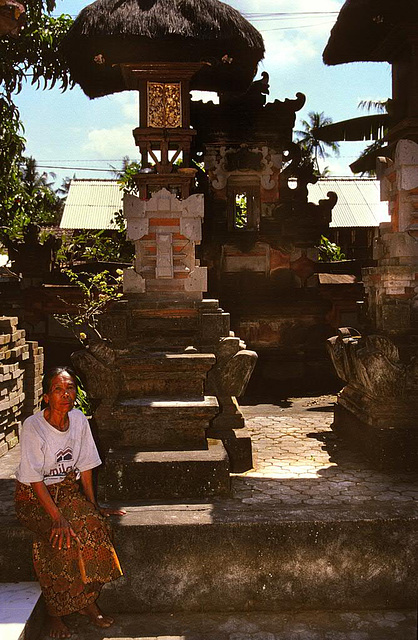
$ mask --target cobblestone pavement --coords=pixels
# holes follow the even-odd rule
[[[219,499],[214,501],[220,507],[224,506],[226,510],[241,510],[249,514],[277,507],[276,514],[294,508],[306,512],[316,508],[339,509],[359,507],[367,510],[384,511],[391,507],[406,507],[411,516],[418,515],[418,473],[391,474],[375,471],[362,456],[351,451],[331,429],[335,396],[290,399],[285,405],[247,405],[242,407],[248,429],[252,436],[255,468],[245,473],[233,476],[233,499]],[[19,460],[19,450],[18,446],[0,459],[0,521],[13,517],[13,474]]]
[[[312,505],[332,507],[347,505],[364,505],[372,503],[377,507],[383,503],[408,504],[418,508],[418,473],[388,474],[374,470],[362,456],[351,451],[331,429],[335,396],[322,396],[315,398],[292,399],[287,407],[268,405],[243,406],[247,427],[252,437],[255,456],[255,469],[236,476],[233,481],[234,497],[249,505],[271,504],[284,505]]]

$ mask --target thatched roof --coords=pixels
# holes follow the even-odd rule
[[[242,89],[249,85],[264,54],[264,46],[261,34],[236,10],[218,0],[98,0],[81,11],[64,41],[63,50],[74,78],[89,97],[96,97],[124,90],[125,86],[118,64],[123,63],[158,62],[210,62],[194,78],[191,88],[209,90]],[[221,62],[224,56],[228,57],[227,62]]]
[[[383,137],[390,123],[390,117],[387,113],[364,116],[334,123],[313,129],[312,134],[319,140],[328,142],[339,141],[354,141],[377,140]]]
[[[405,29],[409,30],[413,29],[416,33],[418,21],[418,0],[346,0],[340,12],[323,55],[324,62],[329,65],[358,61],[383,61],[394,62],[405,42]]]

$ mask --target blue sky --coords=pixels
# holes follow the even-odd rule
[[[242,12],[263,35],[266,48],[265,60],[260,64],[257,78],[264,69],[270,73],[270,100],[292,98],[299,90],[307,96],[306,106],[298,113],[298,119],[307,117],[308,111],[323,111],[335,121],[362,115],[357,106],[360,99],[385,99],[391,95],[391,81],[390,66],[385,63],[357,63],[327,68],[322,61],[322,54],[338,12],[345,0],[274,0],[230,0],[230,4]],[[58,89],[42,91],[27,85],[16,99],[21,112],[27,143],[27,154],[34,156],[40,165],[55,166],[44,170],[57,172],[58,184],[64,176],[107,178],[112,176],[108,173],[91,169],[109,169],[109,165],[119,166],[121,158],[127,154],[132,160],[138,157],[131,130],[138,125],[138,105],[136,92],[125,92],[112,96],[89,100],[78,86],[62,94]],[[334,176],[352,175],[348,166],[365,146],[361,143],[342,143],[340,158],[331,158],[326,161]],[[84,0],[57,0],[56,13],[67,13],[74,16],[88,3]],[[60,169],[56,167],[81,167],[89,170]],[[262,20],[253,15],[262,13]]]

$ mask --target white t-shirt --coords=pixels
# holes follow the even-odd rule
[[[21,461],[16,473],[16,479],[25,484],[42,481],[47,485],[61,482],[70,471],[75,470],[78,478],[81,472],[100,466],[101,461],[93,439],[88,421],[82,412],[76,408],[68,412],[69,420],[69,426],[66,432],[62,432],[51,426],[44,417],[43,411],[38,412],[26,419],[23,424],[20,438],[21,446]]]

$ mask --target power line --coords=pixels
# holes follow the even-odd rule
[[[53,164],[37,164],[37,167],[42,168],[54,169],[61,170],[70,170],[85,171],[105,172],[107,173],[115,171],[111,166],[109,169],[98,168],[92,167],[81,167],[65,166],[61,166]],[[358,155],[339,155],[337,159],[354,159],[358,158]],[[94,162],[101,162],[101,160],[97,160],[99,161]]]
[[[313,16],[338,15],[340,11],[306,11],[304,12],[277,12],[255,13],[250,13],[242,12],[242,15],[249,20],[274,19],[284,19],[290,16]],[[57,18],[64,14],[54,13],[50,16]],[[79,14],[65,14],[75,19]]]
[[[333,24],[333,22],[329,21],[325,21],[327,22],[315,23],[316,24],[297,25],[285,27],[281,27],[269,29],[265,29],[261,28],[259,30],[264,33],[274,31],[288,30],[301,29],[312,28],[328,24]]]
[[[45,168],[63,170],[70,170],[87,171],[106,172],[108,173],[114,171],[112,168],[106,169],[97,168],[81,167],[60,166],[50,165],[44,165],[38,164],[37,166],[40,168]]]
[[[321,17],[338,15],[339,11],[321,12],[292,12],[262,13],[243,13],[242,15],[249,20],[263,20],[267,19],[284,20],[291,19],[294,17],[302,17],[310,16]]]
[[[100,162],[122,162],[122,158],[118,157],[120,158],[110,159],[72,159],[67,162],[91,162],[97,163]],[[42,160],[36,161],[40,163],[57,163],[66,162],[66,161],[61,160],[49,159],[44,159],[46,160]]]

